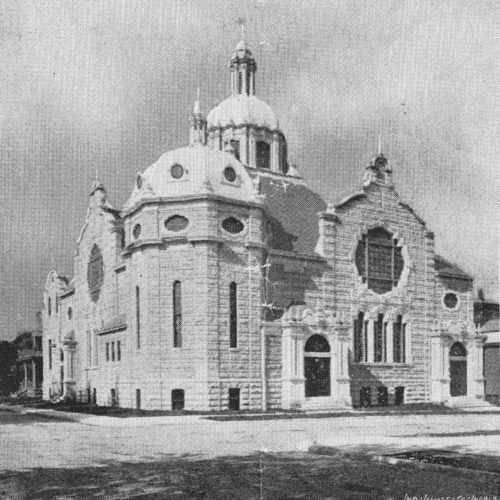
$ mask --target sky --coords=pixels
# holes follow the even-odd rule
[[[13,338],[18,330],[31,327],[41,306],[44,283],[51,268],[71,278],[75,243],[85,218],[91,184],[97,170],[115,207],[121,208],[133,189],[135,176],[166,151],[186,144],[189,119],[198,86],[206,113],[229,94],[229,59],[242,34],[238,19],[245,19],[245,36],[257,61],[256,94],[274,108],[288,141],[289,157],[312,188],[332,202],[359,188],[366,164],[377,153],[378,139],[393,168],[397,191],[403,200],[411,205],[436,235],[436,250],[475,277],[475,285],[490,300],[498,300],[499,161],[498,30],[499,6],[496,0],[343,1],[229,0],[139,0],[68,1],[48,0],[0,0],[0,179],[3,192],[0,198],[0,338]]]

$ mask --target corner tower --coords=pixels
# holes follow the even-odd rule
[[[238,44],[230,60],[231,95],[210,111],[207,117],[208,143],[211,147],[224,151],[230,151],[240,162],[249,167],[264,171],[284,174],[288,174],[287,148],[285,136],[280,130],[278,121],[273,111],[269,105],[255,96],[255,77],[257,65],[250,49],[243,39]]]

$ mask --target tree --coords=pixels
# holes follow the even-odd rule
[[[18,389],[19,384],[16,367],[17,355],[17,349],[14,343],[6,341],[0,341],[0,395],[9,395]]]

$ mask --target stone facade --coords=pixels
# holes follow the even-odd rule
[[[327,205],[287,162],[285,137],[270,107],[255,97],[255,60],[245,44],[241,42],[231,60],[232,94],[204,119],[199,101],[195,104],[188,146],[165,153],[155,164],[138,174],[132,195],[121,211],[108,203],[104,186],[96,179],[92,188],[86,220],[77,242],[73,277],[70,281],[51,270],[45,284],[43,321],[44,395],[46,399],[74,398],[105,405],[154,409],[223,410],[227,409],[328,408],[429,401],[444,402],[456,394],[483,398],[481,355],[482,337],[473,331],[472,279],[434,253],[434,236],[423,221],[396,194],[388,161],[379,153],[366,170],[361,190],[336,205]],[[464,347],[466,355],[454,356],[458,351],[457,343]]]

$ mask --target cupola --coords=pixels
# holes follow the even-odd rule
[[[237,45],[229,64],[231,83],[231,95],[208,113],[207,120],[208,143],[210,147],[225,151],[230,144],[233,155],[245,165],[260,170],[284,174],[288,172],[286,139],[280,130],[278,121],[275,114],[269,105],[255,96],[255,77],[257,65],[250,49],[245,41],[241,40]]]

